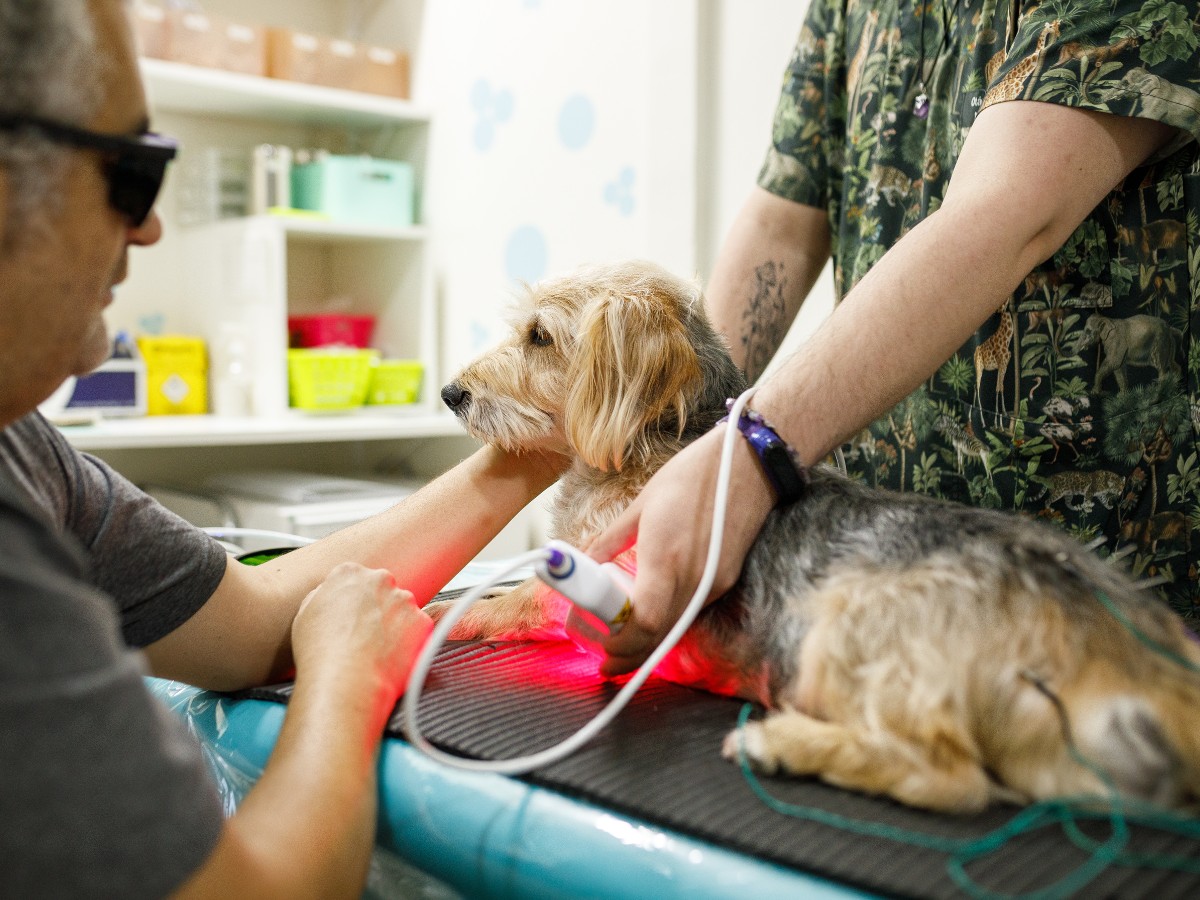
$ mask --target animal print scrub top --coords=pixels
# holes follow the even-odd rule
[[[1106,197],[1052,258],[1037,268],[973,338],[923,386],[845,447],[851,472],[871,483],[994,507],[1009,507],[1058,522],[1086,542],[1102,537],[1108,552],[1128,548],[1128,563],[1139,576],[1164,580],[1161,590],[1177,610],[1196,617],[1200,514],[1197,430],[1200,426],[1200,5],[1196,0],[1044,0],[1041,5],[992,0],[813,0],[784,81],[760,186],[778,195],[828,210],[832,231],[836,290],[843,297],[907,230],[937,209],[974,116],[991,104],[1020,98],[1162,121],[1179,129],[1177,139]],[[915,114],[920,93],[928,95],[927,117]]]

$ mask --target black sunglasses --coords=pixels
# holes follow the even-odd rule
[[[177,154],[178,144],[174,139],[151,133],[136,135],[121,135],[103,134],[32,116],[0,116],[0,131],[35,130],[53,141],[77,147],[97,150],[108,156],[103,172],[109,186],[109,203],[117,211],[127,217],[133,227],[141,227],[149,216],[162,185],[167,165]]]

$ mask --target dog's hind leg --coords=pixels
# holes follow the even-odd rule
[[[754,769],[768,775],[779,771],[794,776],[814,775],[834,785],[874,794],[885,794],[911,806],[951,812],[970,812],[984,808],[994,792],[985,771],[964,753],[947,752],[945,747],[934,753],[928,748],[839,723],[818,720],[792,709],[768,715],[762,722],[750,723],[741,731],[731,732],[724,741],[723,756],[736,761],[741,748]]]
[[[798,676],[778,689],[770,704],[781,711],[746,731],[748,756],[762,770],[816,776],[839,786],[890,796],[908,805],[946,811],[967,812],[980,809],[1000,794],[984,766],[973,728],[973,682],[984,667],[973,646],[973,636],[994,632],[975,610],[979,577],[939,561],[903,569],[856,564],[830,576],[816,590],[796,601],[811,623],[798,651]],[[733,736],[724,745],[727,757],[737,750]]]

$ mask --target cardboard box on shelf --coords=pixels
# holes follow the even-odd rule
[[[357,90],[404,99],[410,98],[409,69],[409,60],[408,55],[400,51],[384,47],[370,46],[365,49],[363,62],[359,71],[359,77],[353,88]]]
[[[178,62],[253,75],[264,76],[267,72],[267,46],[266,29],[260,26],[243,24],[205,13],[182,10],[166,10],[166,58]]]
[[[282,28],[273,28],[268,30],[268,74],[274,78],[408,99],[409,94],[409,67],[407,55],[397,50]]]
[[[278,79],[311,84],[326,84],[328,80],[327,70],[329,66],[324,39],[317,35],[288,28],[270,28],[267,32],[267,75]]]
[[[166,11],[162,6],[142,0],[133,5],[132,18],[138,51],[141,55],[161,59],[166,58],[167,50],[167,34]]]
[[[324,41],[325,66],[322,75],[327,86],[353,91],[360,80],[360,71],[365,65],[365,51],[355,42],[343,39],[329,38]]]

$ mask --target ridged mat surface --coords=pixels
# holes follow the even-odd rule
[[[736,726],[742,703],[651,678],[609,728],[572,756],[526,777],[528,781],[726,847],[879,894],[920,898],[964,897],[950,875],[948,854],[789,816],[770,809],[753,793],[738,767],[719,756],[724,735]],[[567,642],[555,643],[450,643],[438,654],[422,695],[419,718],[423,734],[438,746],[465,756],[496,759],[529,754],[571,736],[608,702],[620,686],[597,677],[596,661]],[[929,814],[806,779],[762,778],[762,784],[775,799],[866,823],[874,823],[967,842],[1005,825],[1021,810],[1002,806],[968,818]],[[1019,836],[965,866],[973,882],[989,892],[1018,895],[1045,889],[1088,860],[1055,823]],[[1200,873],[1111,865],[1077,893],[1088,898],[1200,898]],[[1200,865],[1200,842],[1145,826],[1133,826],[1126,852],[1187,858]],[[1102,843],[1111,834],[1107,821],[1083,821],[1083,832]],[[253,692],[255,696],[286,701],[290,684]],[[403,738],[399,712],[389,722],[389,733]]]

